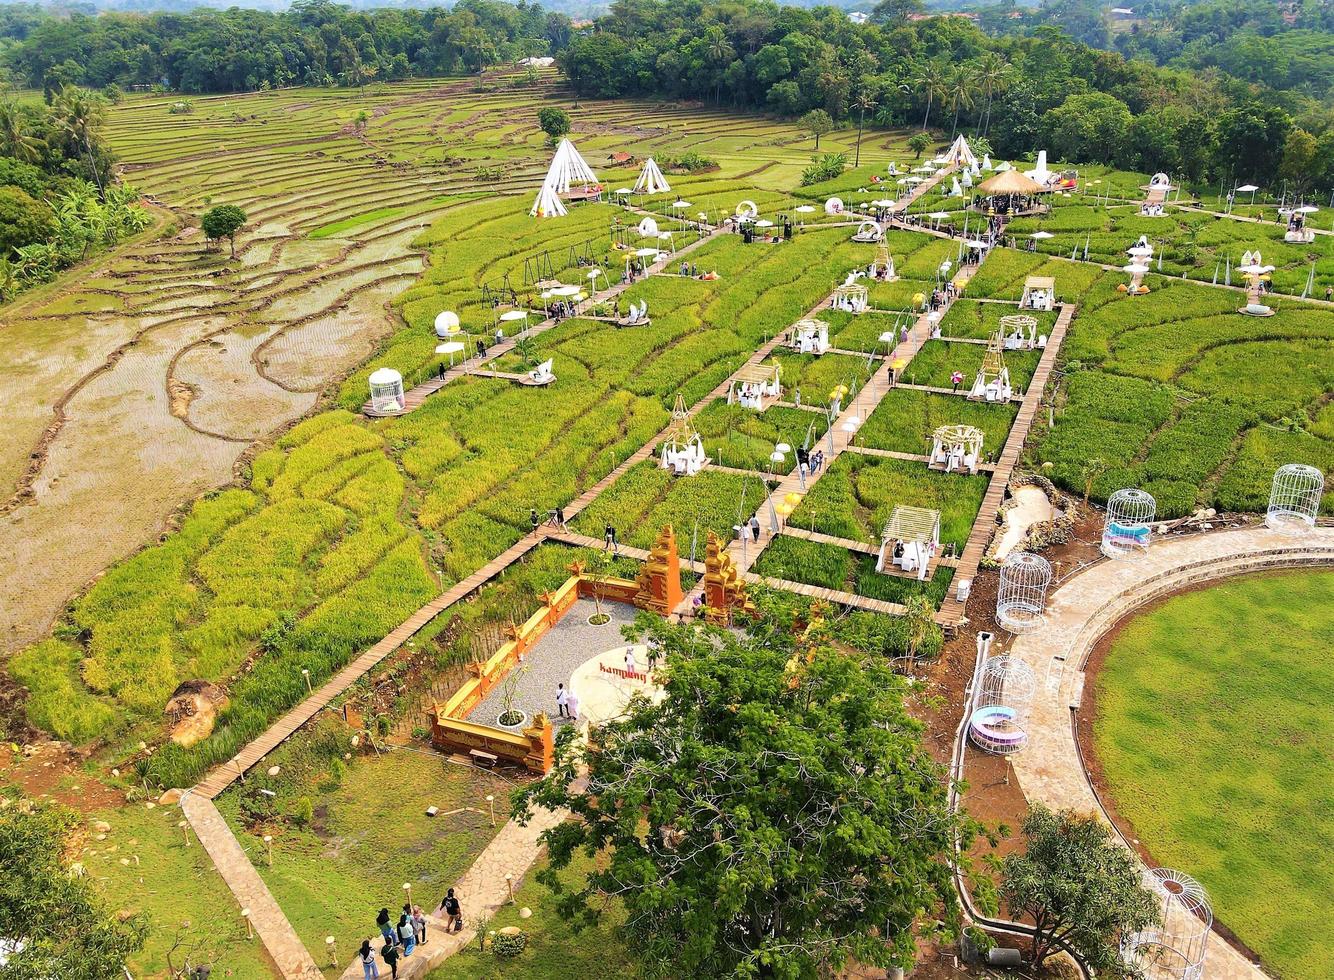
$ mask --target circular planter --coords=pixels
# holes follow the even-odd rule
[[[529,718],[527,714],[521,710],[515,709],[514,713],[519,715],[519,720],[512,724],[507,724],[502,720],[506,716],[507,712],[502,712],[497,718],[497,727],[510,731],[518,731],[528,724]]]
[[[605,625],[611,621],[611,616],[606,613],[596,613],[587,619],[588,625],[597,626]]]

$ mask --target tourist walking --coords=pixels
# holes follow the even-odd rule
[[[540,522],[536,508],[530,508],[530,521],[532,530],[535,534],[539,528]]]
[[[760,540],[761,534],[761,524],[757,516],[753,516],[750,520],[749,524],[753,539],[756,543]]]
[[[650,645],[647,649],[647,672],[651,673],[655,672],[657,662],[659,658],[659,652],[656,646]]]
[[[569,717],[568,706],[569,693],[566,689],[564,683],[558,683],[558,688],[555,699],[558,709],[558,717]]]
[[[957,370],[951,373],[951,381],[954,392],[958,392],[964,376],[960,371]]]
[[[378,980],[379,974],[376,957],[369,940],[364,940],[359,951],[359,957],[363,967],[365,980]]]
[[[627,647],[624,659],[626,672],[629,674],[633,674],[637,673],[637,663],[633,647]]]
[[[398,934],[404,948],[403,957],[410,957],[416,945],[415,931],[408,915],[403,913],[400,917],[398,925]]]
[[[573,721],[577,722],[579,718],[580,699],[575,691],[571,689],[568,696],[568,717]]]
[[[566,522],[565,513],[563,507],[556,507],[555,514],[556,524],[563,529],[566,527]]]
[[[424,945],[426,940],[426,922],[425,917],[420,907],[405,903],[405,911],[409,916],[413,929],[416,945]]]
[[[382,908],[377,915],[376,923],[380,930],[382,936],[390,946],[397,945],[397,937],[392,924],[390,914],[387,908]]]
[[[619,555],[616,529],[609,522],[604,528],[604,551],[610,548],[615,556]]]
[[[386,944],[381,951],[381,955],[384,960],[391,970],[391,980],[396,980],[397,976],[397,967],[400,954],[396,946]]]
[[[449,888],[443,901],[442,906],[446,914],[446,931],[460,932],[463,924],[460,901],[455,897],[454,888]]]

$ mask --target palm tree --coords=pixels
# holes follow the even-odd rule
[[[32,163],[39,159],[42,141],[28,132],[28,120],[14,100],[4,100],[0,105],[0,149],[4,154],[26,163]]]
[[[922,132],[927,129],[930,113],[934,100],[938,97],[944,97],[946,90],[946,81],[944,71],[937,62],[928,61],[922,68],[916,79],[916,84],[927,99],[926,109],[922,126]]]
[[[722,74],[721,70],[722,66],[734,57],[735,51],[728,42],[723,29],[716,25],[708,29],[706,36],[706,40],[709,57],[718,73],[715,84],[715,102],[720,104],[720,91]]]
[[[93,144],[97,137],[104,118],[104,111],[98,97],[87,91],[74,86],[65,87],[55,101],[53,107],[58,124],[86,154],[99,194],[104,193],[103,183],[93,153]]]
[[[855,160],[854,167],[858,167],[860,159],[860,150],[865,114],[876,108],[877,104],[876,100],[869,93],[864,90],[853,100],[853,107],[859,111],[859,118]]]
[[[951,140],[957,135],[959,114],[962,108],[970,108],[973,104],[974,82],[974,67],[965,64],[957,66],[950,72],[947,82],[949,102],[954,111],[954,116]]]
[[[986,97],[986,106],[981,135],[985,136],[989,131],[990,118],[993,96],[1004,92],[1008,88],[1011,71],[1010,67],[997,52],[988,52],[982,59],[978,67],[977,80],[981,91]]]

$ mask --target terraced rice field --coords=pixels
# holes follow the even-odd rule
[[[479,285],[510,272],[516,287],[522,280],[520,254],[535,255],[538,240],[555,255],[587,241],[606,252],[612,209],[582,208],[574,219],[538,234],[525,210],[548,160],[535,115],[540,105],[559,104],[573,112],[580,148],[613,186],[633,181],[634,171],[603,171],[608,151],[625,148],[641,155],[702,150],[720,163],[719,172],[677,182],[702,207],[733,207],[740,189],[767,208],[785,199],[810,155],[809,140],[794,127],[717,111],[653,104],[572,106],[549,75],[528,89],[496,75],[483,80],[421,81],[351,90],[296,90],[194,99],[192,114],[169,114],[166,99],[132,98],[111,113],[109,138],[122,161],[123,177],[156,202],[168,234],[103,256],[4,309],[11,353],[0,373],[9,436],[0,450],[0,484],[6,489],[0,548],[26,575],[0,589],[1,648],[13,650],[41,635],[70,596],[106,567],[157,535],[180,504],[243,473],[248,446],[312,411],[331,384],[365,361],[402,321],[423,327],[447,301],[467,319],[480,308]],[[238,203],[250,217],[232,263],[205,247],[196,216],[216,203]],[[471,227],[486,232],[484,247],[427,268],[426,253]],[[432,338],[418,336],[395,345],[386,362],[422,365],[431,360]],[[370,116],[364,131],[353,123],[362,110]],[[425,283],[394,303],[425,272]],[[346,391],[365,391],[359,375]],[[423,232],[444,217],[435,237]]]

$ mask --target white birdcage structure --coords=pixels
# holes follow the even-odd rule
[[[1324,476],[1320,469],[1306,464],[1292,463],[1281,466],[1274,474],[1266,517],[1266,525],[1272,529],[1288,533],[1299,534],[1314,528],[1324,490]]]
[[[1152,529],[1156,514],[1156,502],[1154,497],[1146,491],[1135,488],[1124,488],[1114,492],[1108,501],[1100,548],[1105,556],[1115,559],[1136,559],[1146,554],[1151,543]]]
[[[372,413],[379,415],[389,415],[401,413],[405,408],[405,399],[402,375],[397,371],[388,367],[378,369],[370,375],[368,380]]]
[[[1144,871],[1142,884],[1155,897],[1158,907],[1158,922],[1131,936],[1123,943],[1122,958],[1146,980],[1199,980],[1203,977],[1207,944],[1213,920],[1212,908],[1203,887],[1190,876],[1172,869],[1157,868]]]
[[[1033,632],[1045,625],[1045,602],[1052,575],[1051,565],[1045,558],[1031,553],[1017,552],[1010,555],[1002,566],[996,605],[996,620],[1003,628],[1014,634]]]
[[[970,739],[981,749],[992,754],[1007,755],[1020,751],[1027,743],[1029,710],[1037,687],[1036,675],[1024,660],[1008,656],[993,656],[985,662],[969,724]]]

